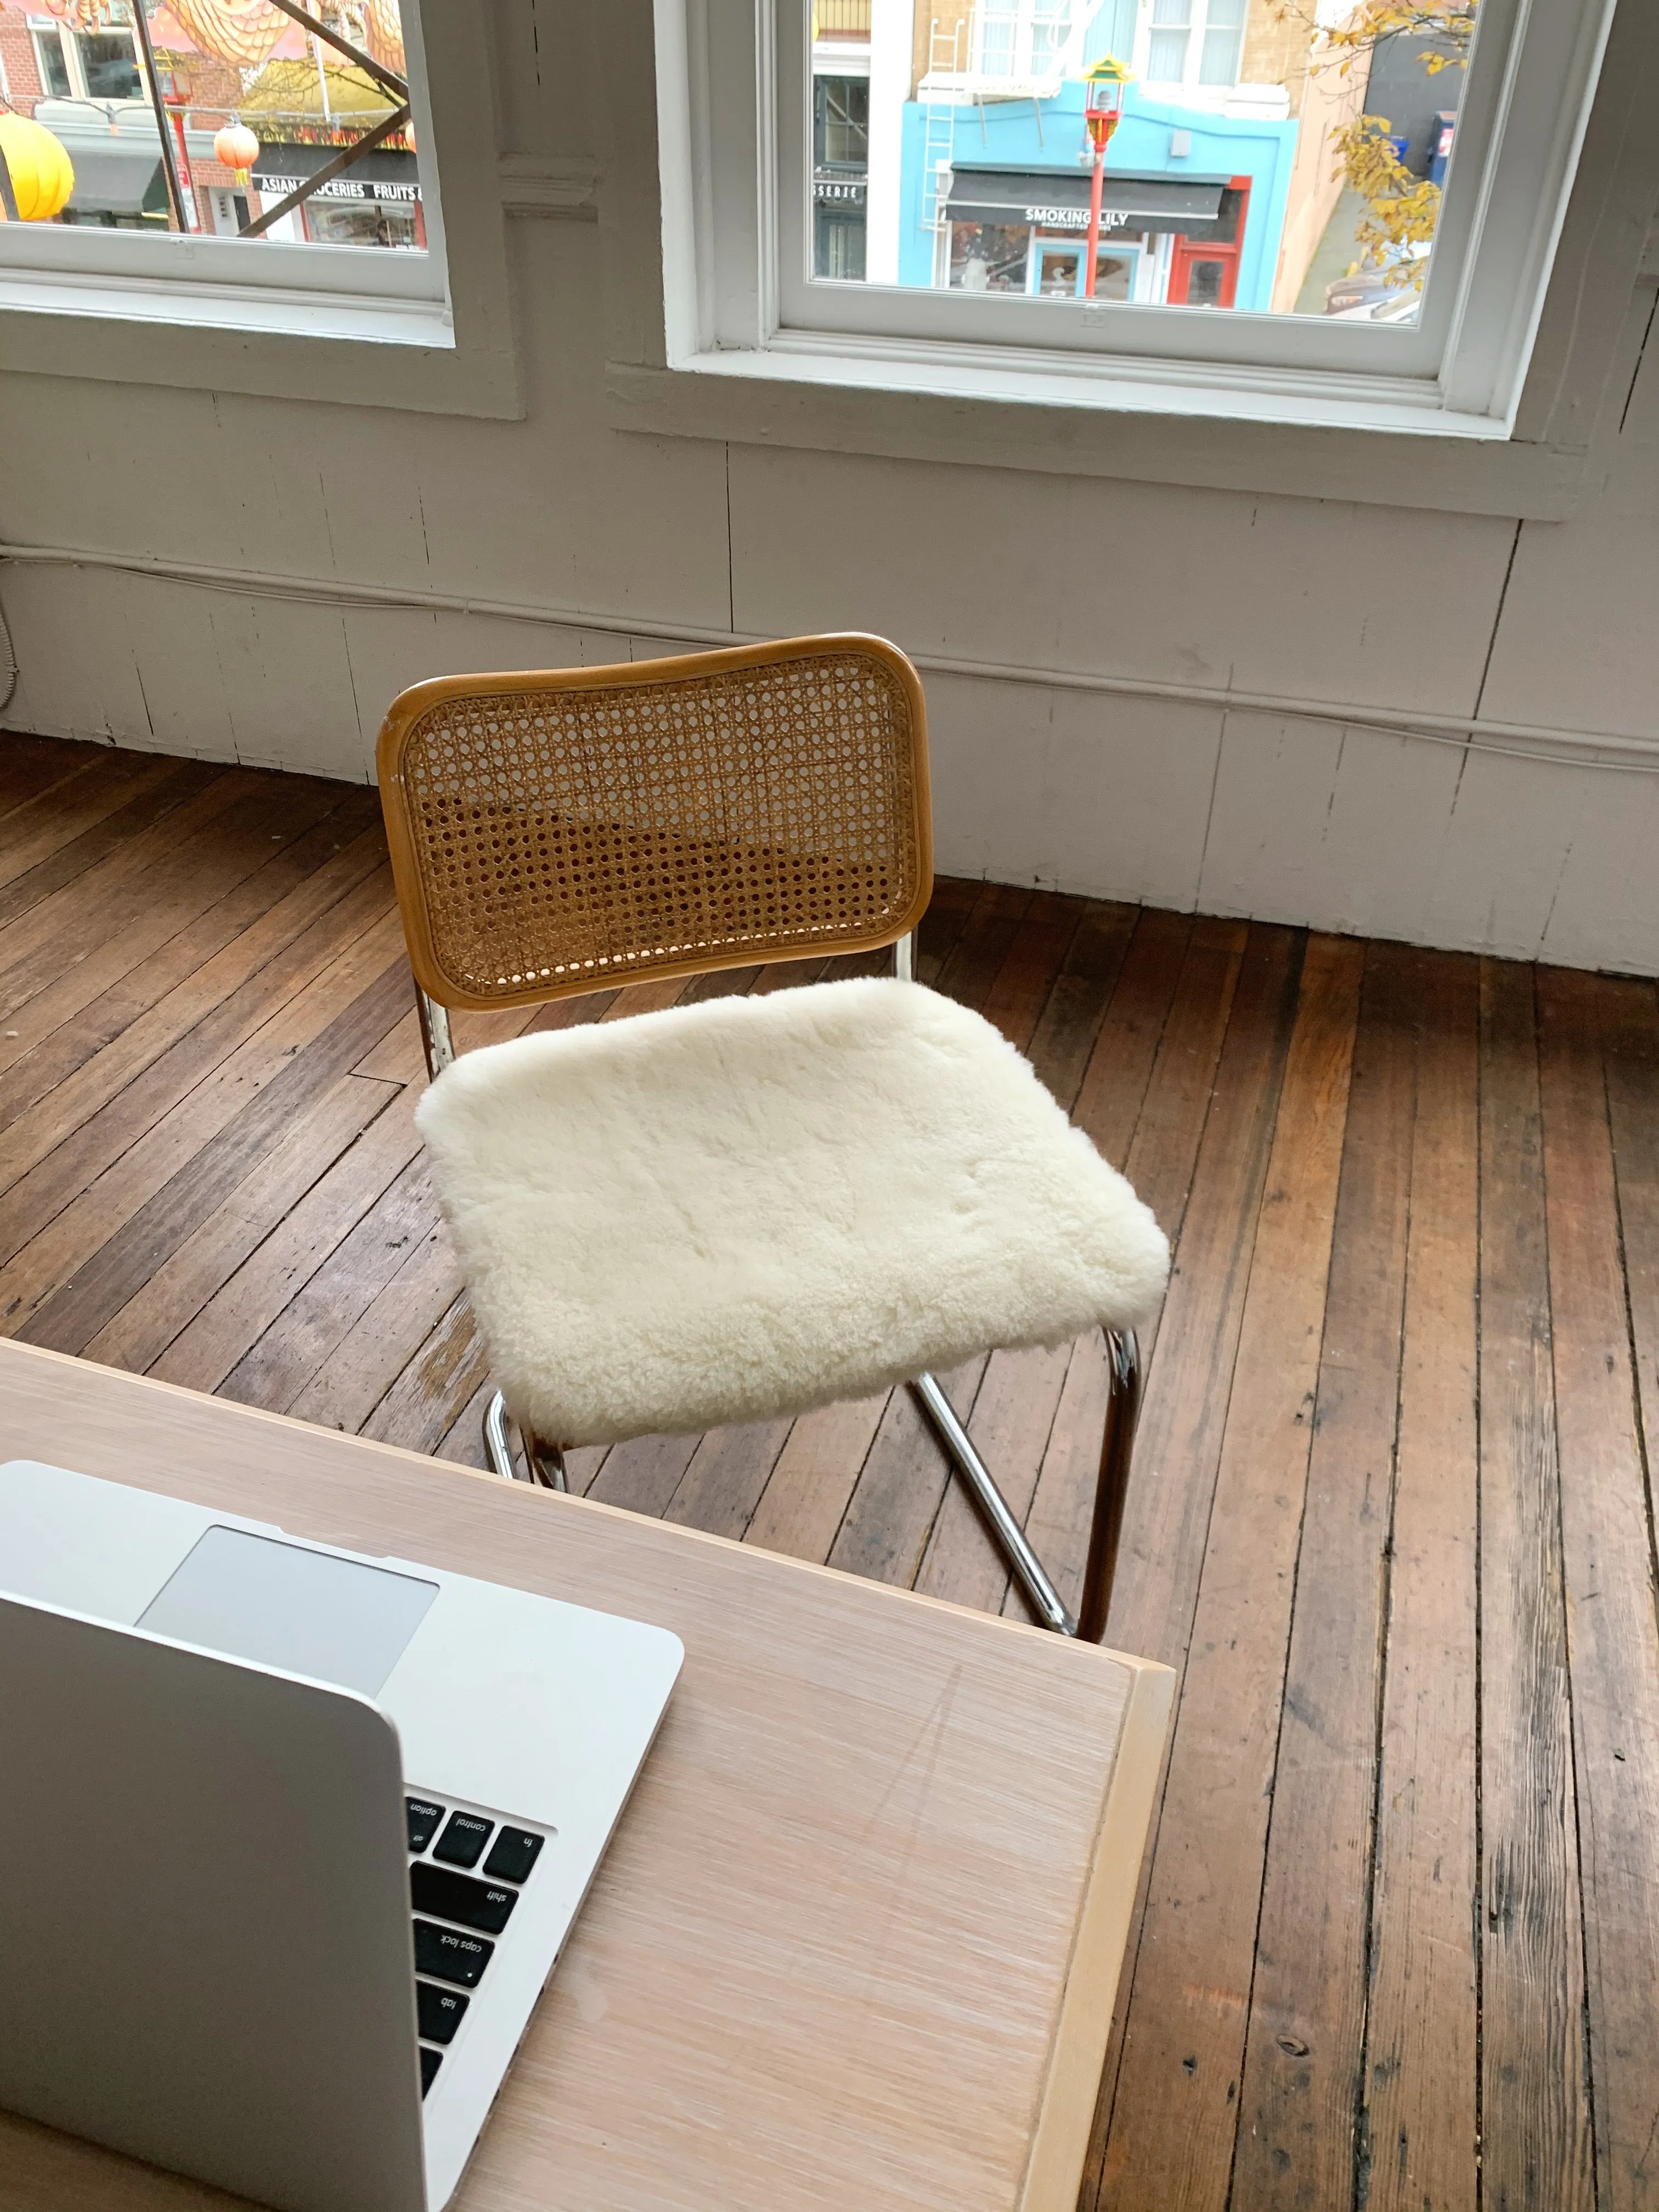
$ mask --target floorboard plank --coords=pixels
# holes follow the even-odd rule
[[[159,1064],[160,1082],[136,1081],[13,1189],[4,1208],[8,1237],[21,1236],[22,1223],[40,1224],[0,1268],[0,1324],[14,1334],[26,1329],[37,1311],[206,1145],[246,1109],[258,1092],[286,1073],[288,1063],[333,1024],[372,986],[379,993],[371,1011],[386,1011],[393,987],[388,960],[400,957],[401,933],[392,915],[363,927],[341,928],[301,947],[298,989],[286,995],[281,981],[268,978],[252,1006],[241,1005],[228,1038],[216,1024],[204,1048]]]
[[[742,1540],[793,1423],[786,1418],[770,1422],[718,1428],[703,1434],[663,1514],[668,1521]]]
[[[12,811],[0,826],[0,919],[9,919],[57,884],[64,864],[71,875],[103,845],[97,833],[152,787],[164,784],[178,775],[182,764],[170,757],[111,750],[103,751],[64,787],[41,793]],[[57,869],[47,866],[61,854],[67,858]]]
[[[1075,1100],[1111,1004],[1139,917],[1138,908],[1102,902],[1084,902],[1067,951],[1031,1038],[1028,1054],[1044,1086],[1069,1110]]]
[[[216,1388],[238,1401],[281,1412],[290,1408],[381,1290],[392,1279],[411,1250],[433,1234],[436,1206],[427,1163],[416,1147],[408,1164],[361,1214]],[[176,1364],[170,1358],[158,1364],[158,1373]]]
[[[1270,1774],[1271,1814],[1249,2009],[1232,2195],[1233,2212],[1320,2212],[1346,2203],[1355,2186],[1367,1972],[1366,1940],[1387,1572],[1403,1326],[1421,962],[1397,947],[1374,946],[1367,957],[1348,1101],[1286,1664]]]
[[[909,1389],[902,1386],[890,1394],[868,1452],[856,1474],[845,1511],[827,1555],[827,1563],[847,1571],[907,1587],[914,1583],[951,1476],[950,1465]],[[963,1425],[971,1425],[974,1404],[988,1359],[983,1354],[937,1379]]]
[[[827,1559],[850,1497],[872,1446],[890,1393],[842,1403],[801,1416],[793,1424],[744,1534],[744,1540],[765,1549],[818,1563]]]
[[[1544,967],[1538,971],[1540,1074],[1555,1396],[1560,1468],[1562,1546],[1572,1691],[1572,1718],[1599,2203],[1625,2212],[1659,2203],[1659,2098],[1652,2065],[1659,2039],[1659,1635],[1654,1605],[1656,1573],[1647,1470],[1638,1420],[1603,1052],[1617,1017],[1613,988],[1599,979]]]
[[[310,1187],[287,1214],[232,1273],[154,1361],[149,1370],[163,1380],[200,1389],[217,1391],[374,1207],[418,1158],[421,1146],[412,1121],[418,1088],[412,1083],[399,1088],[378,1117]],[[303,1381],[303,1354],[294,1369]]]
[[[407,977],[400,947],[391,946],[389,932],[372,932],[323,980],[333,986],[318,1011],[319,1018],[349,991],[346,1003],[307,1040],[267,1046],[261,1066],[240,1066],[232,1082],[201,1088],[222,1092],[192,1115],[189,1155],[161,1187],[96,1249],[90,1265],[40,1305],[17,1335],[59,1350],[81,1351],[143,1287],[147,1280],[283,1141],[283,1133],[345,1076],[354,1060],[396,1023],[407,1000]],[[234,1105],[229,1117],[214,1127],[227,1091]]]
[[[1120,980],[1103,1020],[1093,1059],[1115,1069],[1109,1101],[1098,1078],[1093,1107],[1096,1136],[1164,1227],[1178,1257],[1181,1226],[1231,1012],[1247,933],[1244,924],[1202,924],[1170,934],[1140,927],[1117,972]],[[1026,1523],[1029,1535],[1066,1601],[1074,1610],[1081,1591],[1110,1382],[1103,1339],[1094,1330],[1076,1340]],[[1139,1334],[1142,1361],[1149,1363],[1156,1345],[1157,1320]],[[1004,1611],[1021,1607],[1017,1595],[1004,1599]]]
[[[398,1094],[396,1086],[348,1075],[339,1077],[240,1181],[154,1269],[83,1347],[86,1357],[142,1373],[155,1363],[244,1263],[283,1222]]]
[[[464,1292],[454,1298],[439,1326],[424,1341],[362,1425],[362,1433],[414,1450],[437,1454],[481,1392],[486,1393],[489,1380],[488,1359],[475,1326],[468,1298]],[[477,1421],[481,1427],[483,1407],[479,1405]],[[481,1448],[477,1465],[483,1463]]]
[[[10,731],[0,731],[0,845],[5,841],[6,818],[31,800],[63,788],[100,758],[106,749],[87,742],[51,739]]]
[[[1114,1165],[1123,1167],[1167,1024],[1176,1001],[1193,930],[1193,918],[1146,908],[1138,917],[1096,1044],[1072,1097],[1066,1101],[1073,1118]],[[1237,941],[1243,943],[1243,925],[1234,925]]]
[[[9,1191],[0,1249],[8,1255],[54,1211],[59,1192],[82,1187],[96,1165],[103,1167],[271,1019],[358,935],[385,923],[389,874],[370,834],[296,884],[258,920],[15,1119],[9,1128],[0,1191]]]
[[[1073,902],[1050,893],[1035,893],[979,1011],[1022,1051],[1027,1050],[1079,928],[1080,921]]]
[[[192,855],[185,888],[176,901],[159,900],[143,917],[14,1010],[0,1036],[0,1130],[114,1041],[360,836],[365,824],[352,794],[289,843],[260,830],[257,856],[234,841]],[[366,847],[352,864],[367,872],[375,856]],[[198,1018],[185,1013],[187,997],[173,1001],[184,1028]]]
[[[191,881],[207,848],[237,829],[239,814],[268,822],[281,800],[263,778],[246,770],[203,770],[193,780],[196,788],[165,805],[166,787],[150,794],[154,816],[146,830],[118,842],[94,864],[70,873],[60,885],[0,926],[0,1006],[9,1015],[52,981],[117,935],[146,925],[169,882]],[[216,834],[204,848],[198,842],[210,825]]]
[[[1146,1905],[1125,2019],[1116,2106],[1106,2144],[1100,2203],[1115,2212],[1146,2212],[1170,2204],[1221,2212],[1227,2203],[1279,1728],[1347,1110],[1364,950],[1351,940],[1313,939],[1307,948],[1251,1255],[1203,1555],[1167,1593],[1161,1650],[1182,1676],[1168,1778],[1153,1842]]]
[[[1534,978],[1530,969],[1482,962],[1480,1298],[1481,1713],[1480,1796],[1481,1825],[1482,2179],[1486,2203],[1540,2212],[1589,2212],[1595,2198],[1584,2027],[1584,1969],[1565,1600]]]
[[[984,885],[975,880],[936,878],[930,902],[918,929],[913,969],[917,980],[937,988],[939,975],[951,954]]]
[[[1147,1133],[1148,1150],[1168,1159],[1172,1188],[1186,1191],[1173,1219],[1166,1204],[1153,1208],[1177,1236],[1171,1282],[1152,1342],[1106,1642],[1181,1662],[1218,1468],[1254,1237],[1297,1003],[1304,941],[1294,933],[1252,926],[1225,1000],[1225,1040],[1198,1097],[1192,1091],[1193,1055],[1177,1048],[1172,1064],[1186,1069],[1188,1107]],[[1135,1934],[1125,1961],[1085,2180],[1085,2202],[1098,2198],[1116,2094],[1126,2014],[1136,1975]],[[1170,1130],[1195,1119],[1199,1127],[1182,1185],[1182,1157],[1163,1145]],[[1133,1927],[1138,1931],[1151,1872],[1150,1854],[1142,1869]],[[1211,1006],[1209,1035],[1218,1015]]]
[[[1473,2212],[1479,2203],[1477,1946],[1471,1907],[1477,1880],[1476,1771],[1478,1652],[1477,1254],[1479,1212],[1478,964],[1455,955],[1425,957],[1413,1154],[1385,1677],[1382,1692],[1364,2068],[1363,2170],[1369,2212]]]

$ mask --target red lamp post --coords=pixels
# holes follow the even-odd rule
[[[1107,146],[1121,118],[1123,92],[1132,73],[1109,55],[1092,66],[1085,76],[1085,123],[1094,152],[1085,289],[1085,298],[1096,296],[1097,254],[1101,224],[1104,161]]]

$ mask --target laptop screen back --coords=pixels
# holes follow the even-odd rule
[[[138,1628],[373,1696],[379,1692],[438,1593],[438,1584],[222,1525],[208,1528],[140,1617]]]

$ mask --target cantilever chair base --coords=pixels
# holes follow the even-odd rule
[[[936,1380],[924,1372],[909,1386],[972,1498],[1037,1624],[1060,1634],[1099,1642],[1104,1634],[1137,1414],[1140,1379],[1137,1342],[1133,1331],[1106,1332],[1111,1372],[1111,1393],[1103,1448],[1080,1618],[1069,1611]],[[497,1390],[486,1407],[483,1427],[487,1455],[493,1472],[504,1480],[527,1481],[564,1492],[568,1487],[563,1454],[521,1430],[526,1474],[521,1474],[512,1444],[504,1395]]]

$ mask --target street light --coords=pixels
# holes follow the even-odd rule
[[[1085,290],[1085,298],[1092,299],[1096,294],[1097,258],[1101,222],[1104,162],[1107,146],[1121,118],[1123,94],[1132,72],[1109,55],[1094,64],[1085,74],[1085,124],[1094,150]]]

